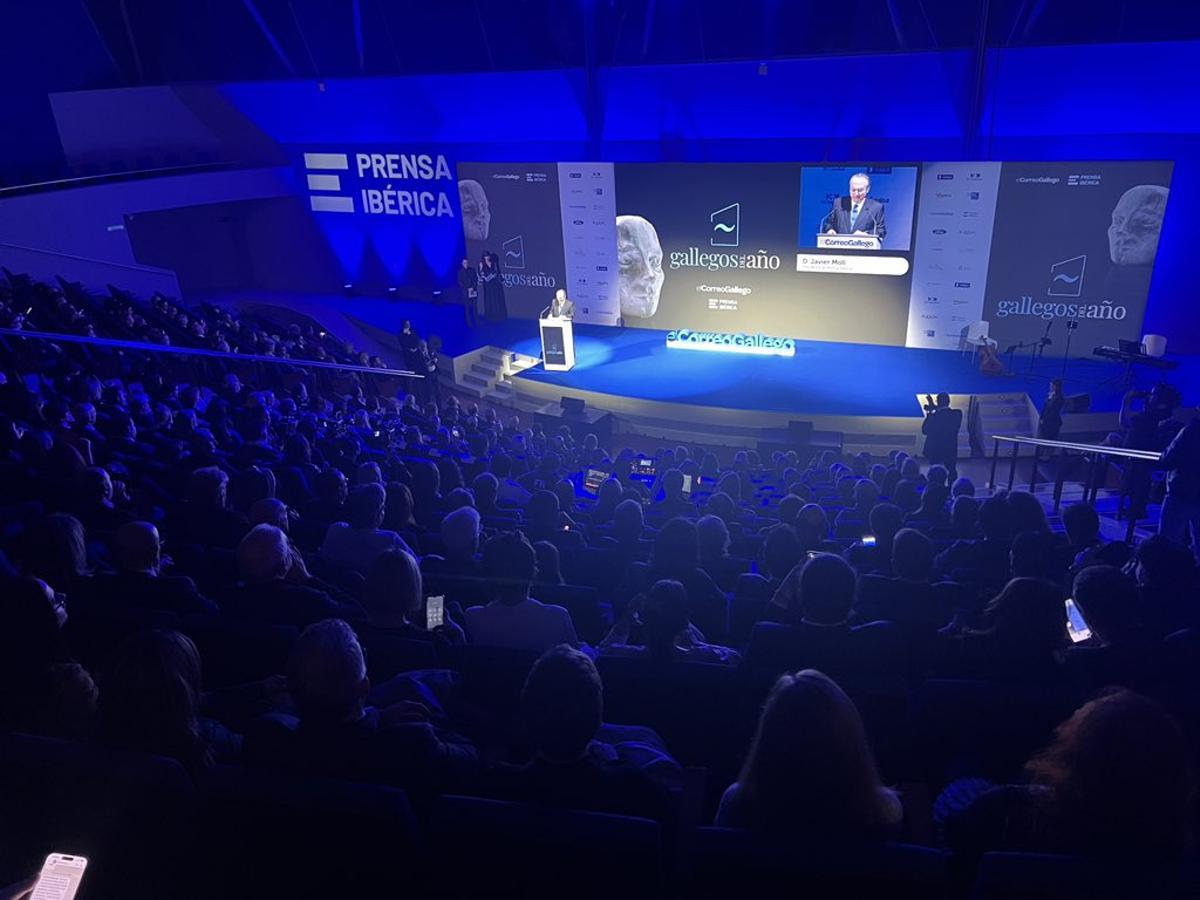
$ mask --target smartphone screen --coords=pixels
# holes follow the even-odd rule
[[[29,900],[73,900],[78,890],[87,862],[85,857],[53,853],[46,858],[37,882]]]
[[[806,556],[807,560],[812,560],[816,558],[820,555],[819,551],[814,550],[810,550],[806,552]]]
[[[1067,618],[1067,630],[1072,642],[1076,643],[1087,640],[1091,637],[1091,631],[1085,620],[1072,598],[1068,598],[1065,602],[1065,607]]]
[[[426,624],[427,630],[432,630],[444,624],[444,594],[426,597]]]
[[[861,542],[864,547],[875,547],[877,544],[876,536],[868,534],[869,535],[863,535]]]
[[[682,492],[684,496],[688,496],[692,493],[693,481],[691,474],[684,474],[683,476],[684,482]]]

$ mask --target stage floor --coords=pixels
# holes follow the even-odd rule
[[[1040,407],[1049,379],[1063,374],[1063,360],[1057,344],[1031,370],[1029,357],[1016,356],[1011,376],[984,376],[960,353],[884,346],[798,341],[793,359],[667,349],[663,331],[576,324],[576,368],[569,372],[546,372],[539,366],[521,373],[518,378],[579,390],[645,400],[735,409],[820,415],[920,417],[914,395],[943,390],[957,394],[1028,393]],[[441,336],[445,355],[456,356],[490,345],[537,357],[541,351],[535,321],[513,320],[467,328],[461,308],[424,302],[311,294],[239,294],[205,295],[204,299],[217,302],[250,301],[283,306],[312,316],[339,334],[337,318],[358,329],[387,358],[395,353],[393,337],[404,319],[411,319],[419,334]],[[1066,367],[1066,393],[1091,393],[1093,412],[1117,411],[1123,391],[1120,366],[1086,355],[1092,348],[1074,348]],[[1200,397],[1200,356],[1179,357],[1179,368],[1165,375],[1182,390],[1186,403],[1195,404]],[[1156,370],[1136,371],[1137,383],[1147,388],[1160,378]]]

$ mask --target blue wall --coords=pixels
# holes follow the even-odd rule
[[[1200,121],[1189,114],[1200,69],[1200,43],[1025,48],[988,52],[981,121],[970,123],[972,59],[966,52],[900,54],[771,62],[765,76],[751,63],[601,69],[595,85],[595,121],[588,123],[587,78],[577,70],[329,81],[323,88],[313,82],[265,82],[175,88],[180,113],[171,117],[169,97],[148,105],[133,92],[111,91],[54,98],[67,156],[122,153],[120,130],[91,127],[97,120],[125,122],[138,135],[162,132],[178,152],[202,143],[206,152],[241,163],[274,164],[304,145],[382,145],[436,149],[455,159],[510,159],[899,161],[903,160],[1165,158],[1177,161],[1146,325],[1170,337],[1172,349],[1200,350],[1200,320],[1178,299],[1191,293],[1189,213],[1200,201]],[[358,215],[322,229],[348,268],[381,255],[418,255],[423,263],[400,267],[419,293],[453,276],[439,261],[455,259],[460,248],[420,246],[428,238],[411,223],[385,235]]]

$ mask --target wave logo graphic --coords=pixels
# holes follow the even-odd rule
[[[712,235],[710,239],[710,245],[716,247],[738,247],[740,242],[740,203],[734,203],[710,213],[710,221],[712,225]]]
[[[506,268],[520,270],[525,268],[525,257],[523,243],[523,236],[519,235],[503,242],[502,247],[503,263]]]
[[[1046,295],[1056,297],[1081,297],[1087,260],[1087,255],[1080,255],[1053,264],[1050,268],[1051,278]]]

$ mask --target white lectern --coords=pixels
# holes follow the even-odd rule
[[[567,371],[573,368],[575,362],[572,319],[564,317],[546,316],[539,319],[544,369],[548,371]]]
[[[866,234],[829,234],[822,232],[817,234],[817,247],[823,249],[854,250],[881,250],[881,240],[878,236]]]

